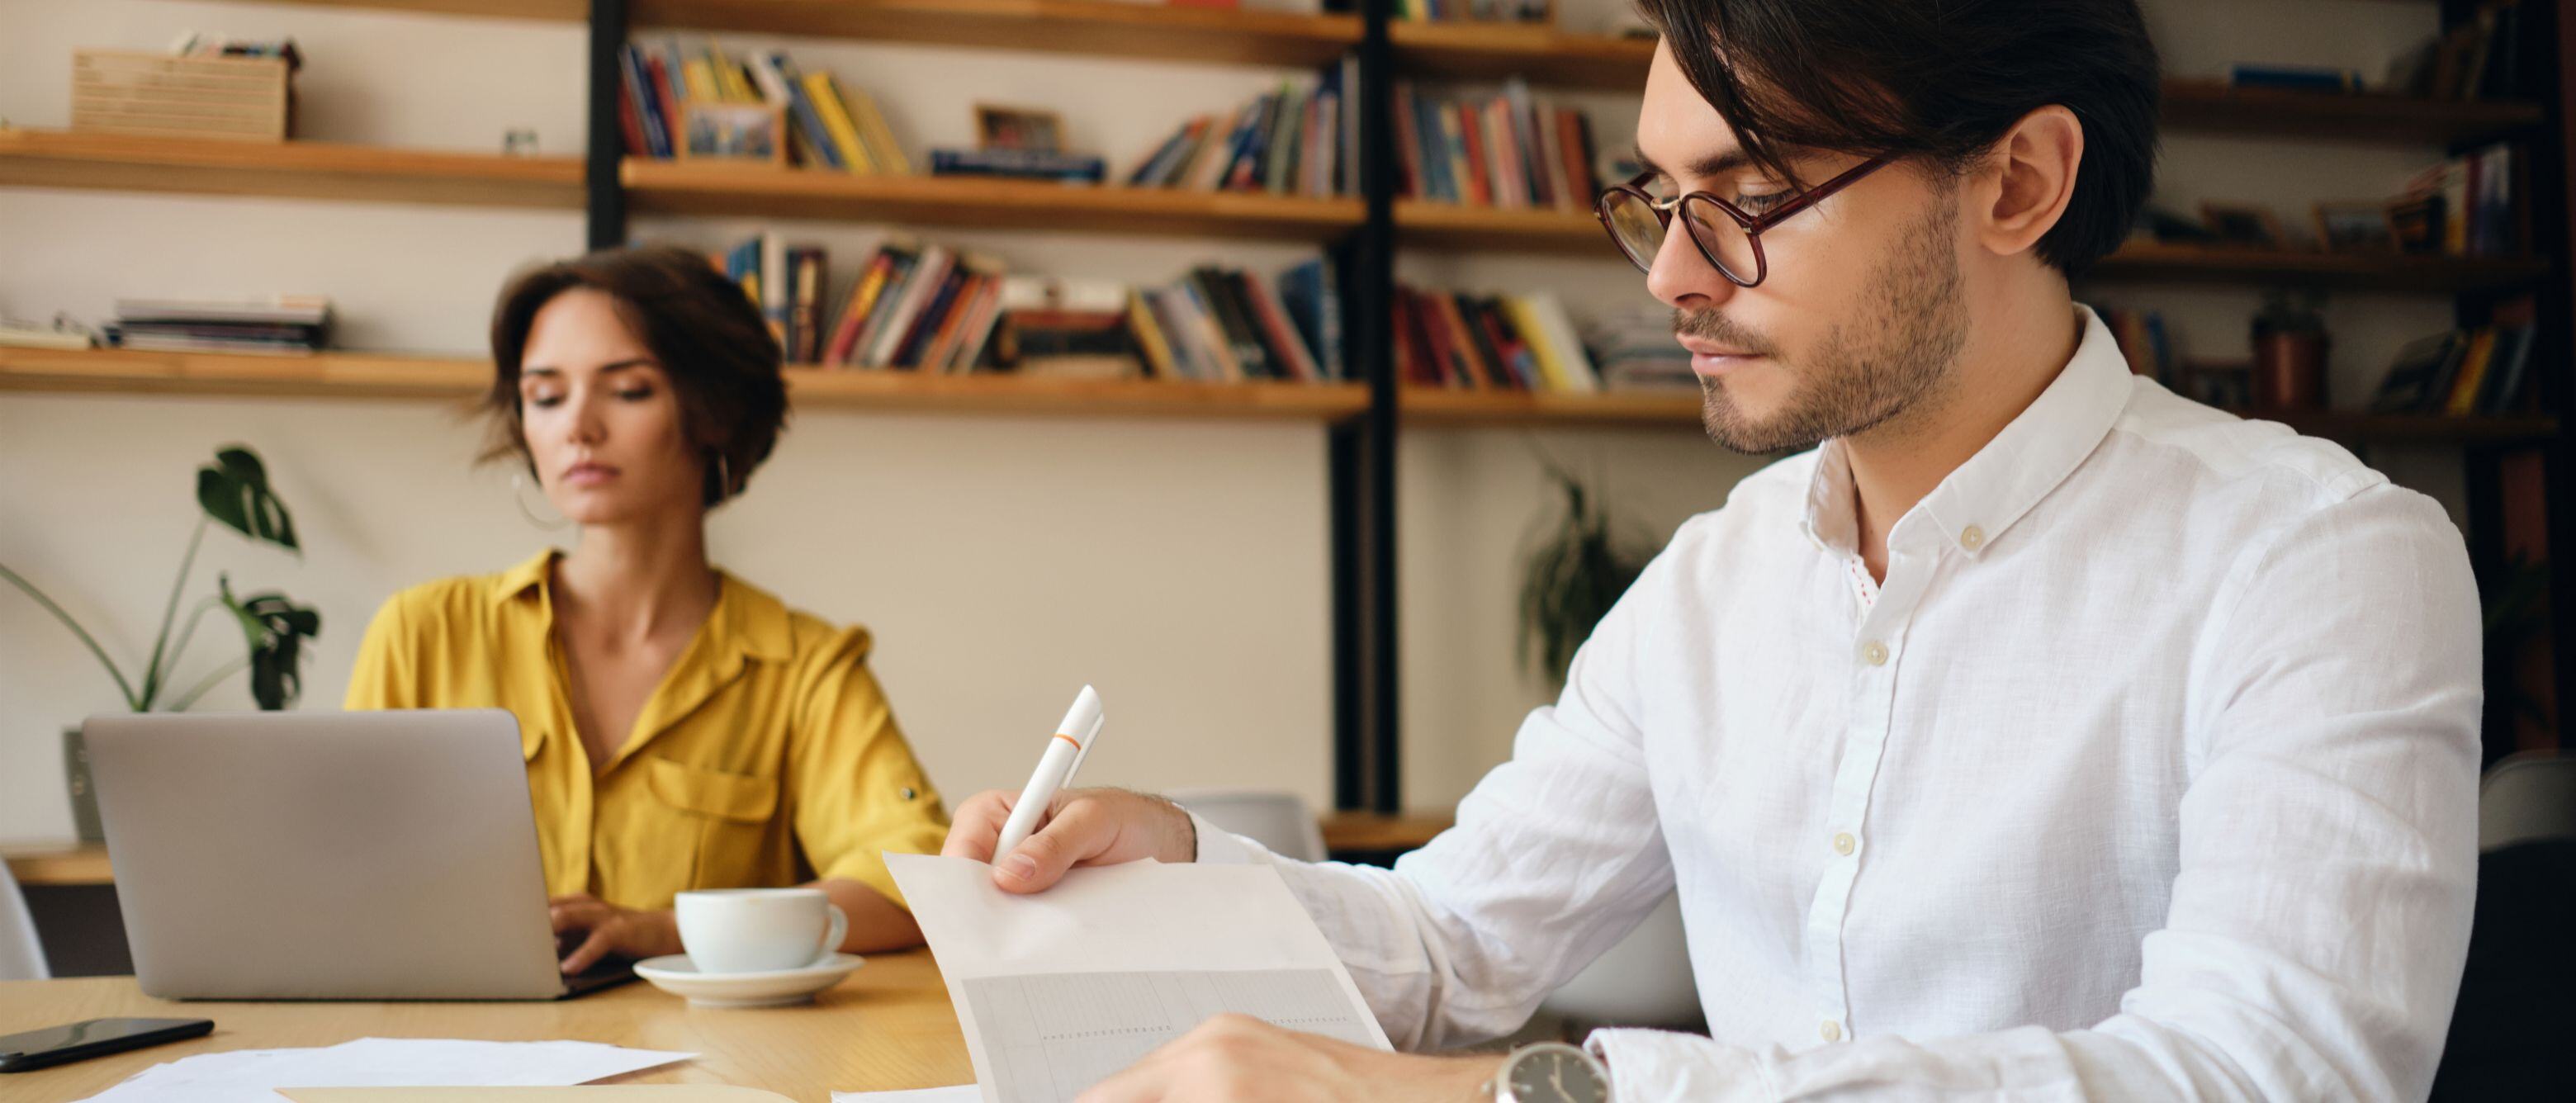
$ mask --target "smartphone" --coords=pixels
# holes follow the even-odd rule
[[[163,1019],[119,1018],[94,1020],[0,1037],[0,1073],[20,1072],[87,1059],[133,1049],[209,1035],[214,1024],[208,1019]]]

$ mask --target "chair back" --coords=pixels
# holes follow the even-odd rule
[[[48,979],[50,975],[42,947],[30,913],[18,885],[5,860],[0,860],[0,981]]]
[[[1318,820],[1312,808],[1297,793],[1278,790],[1244,790],[1200,789],[1174,791],[1168,795],[1177,803],[1224,830],[1252,839],[1277,855],[1302,861],[1324,861],[1326,852]]]

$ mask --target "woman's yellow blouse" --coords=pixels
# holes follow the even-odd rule
[[[564,662],[554,631],[550,583],[555,553],[551,551],[506,573],[428,583],[397,594],[379,611],[362,644],[345,703],[348,709],[503,708],[517,717],[549,895],[587,892],[618,906],[665,909],[683,889],[795,885],[817,877],[856,880],[901,903],[882,851],[937,853],[947,829],[944,808],[900,733],[865,660],[871,640],[863,629],[837,630],[726,574],[708,619],[668,671],[606,769],[596,771],[572,721]]]

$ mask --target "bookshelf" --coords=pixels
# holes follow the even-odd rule
[[[904,371],[791,367],[787,372],[792,400],[798,407],[924,413],[1183,419],[1248,419],[1328,423],[1353,417],[1366,408],[1367,394],[1360,385],[1287,383],[1197,384],[1159,381],[1027,378],[1005,375],[925,375]],[[154,395],[473,400],[489,385],[491,365],[485,360],[335,352],[304,356],[268,356],[222,353],[168,353],[115,349],[60,351],[0,347],[0,391]]]
[[[863,176],[824,171],[627,157],[619,174],[633,211],[678,214],[726,214],[1082,232],[1328,241],[1356,229],[1364,220],[1364,205],[1357,199],[1317,199],[1272,195],[1061,184],[985,178],[881,175]]]
[[[1698,394],[1687,392],[1610,392],[1591,394],[1538,394],[1406,386],[1399,391],[1399,409],[1406,424],[1430,427],[1506,426],[1511,427],[1572,426],[1700,431],[1702,404]],[[2534,414],[2458,417],[2326,411],[2236,411],[2245,418],[2281,422],[2302,433],[2354,445],[2424,443],[2493,446],[2530,444],[2553,439],[2559,428],[2554,416]]]
[[[2444,101],[2375,93],[2319,94],[2274,89],[2232,88],[2221,81],[2178,79],[2164,83],[2163,120],[2167,127],[2215,134],[2277,136],[2402,145],[2444,145],[2479,142],[2539,126],[2546,118],[2539,103],[2507,101]]]
[[[1387,30],[1396,68],[1409,77],[1438,80],[1491,81],[1519,75],[1535,84],[1599,90],[1636,91],[1642,88],[1645,71],[1655,49],[1655,40],[1565,33],[1550,25],[1500,23],[1392,21]]]
[[[2138,243],[2124,247],[2101,262],[2092,275],[2096,278],[2171,283],[2257,283],[2450,294],[2525,286],[2549,275],[2553,268],[2544,257],[2495,258],[2343,253]],[[1393,209],[1399,234],[1406,245],[1450,251],[1499,251],[1617,256],[1597,220],[1588,211],[1514,210],[1400,199]]]
[[[630,0],[631,21],[638,27],[766,33],[1278,67],[1322,67],[1359,42],[1363,21],[1356,15],[1307,15],[1253,10],[1151,6],[1107,0]]]
[[[579,209],[583,202],[583,167],[575,157],[519,157],[298,141],[271,143],[181,138],[148,138],[0,127],[0,186],[42,187],[400,203]]]
[[[1382,109],[1389,79],[1485,81],[1518,74],[1541,86],[1636,92],[1653,42],[1519,25],[1396,21],[1384,0],[1361,0],[1361,14],[1294,15],[1082,0],[266,0],[309,5],[584,24],[590,34],[591,104],[588,158],[513,158],[298,144],[246,148],[206,142],[137,143],[40,132],[0,132],[0,185],[569,208],[587,213],[593,243],[624,240],[628,212],[768,216],[1094,233],[1314,241],[1332,246],[1344,264],[1352,384],[1215,386],[791,370],[799,404],[851,409],[1121,417],[1295,419],[1326,425],[1331,496],[1337,804],[1398,810],[1393,450],[1397,424],[1429,430],[1560,426],[1684,430],[1698,426],[1698,400],[1686,394],[1539,395],[1400,389],[1392,378],[1391,255],[1401,248],[1614,257],[1590,213],[1462,207],[1394,199],[1393,134]],[[1086,188],[950,178],[879,178],[623,158],[614,116],[615,52],[633,30],[793,35],[1286,68],[1315,68],[1359,50],[1364,194],[1339,200]],[[0,351],[0,389],[467,399],[479,386],[480,362],[345,354],[290,358]],[[2567,137],[2540,105],[2238,90],[2207,80],[2173,79],[2165,84],[2167,127],[2181,131],[2435,147],[2530,134],[2554,160]],[[2099,279],[2155,283],[2295,284],[2458,296],[2465,305],[2538,284],[2550,289],[2544,319],[2564,315],[2568,234],[2535,226],[2542,256],[2498,259],[2383,257],[2161,246],[2125,248],[2097,270]],[[2476,455],[2545,445],[2559,486],[2571,475],[2554,416],[2443,419],[2318,412],[2289,419],[2297,429],[2349,442],[2461,445]],[[2547,406],[2564,402],[2563,368],[2540,374]],[[2562,681],[2576,683],[2576,647],[2561,647]],[[2575,548],[2576,522],[2559,516],[2552,531]],[[2558,605],[2576,600],[2562,580]]]

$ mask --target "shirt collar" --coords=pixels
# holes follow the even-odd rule
[[[750,659],[782,661],[792,658],[794,649],[791,619],[787,608],[774,596],[719,570],[720,587],[717,601],[707,623],[711,656],[734,654]],[[552,567],[562,554],[559,549],[549,548],[498,576],[491,591],[494,604],[508,604],[533,595],[550,617]]]
[[[1917,507],[1940,529],[1947,541],[1973,558],[1980,555],[2081,464],[2097,448],[2127,407],[2135,380],[2109,329],[2088,306],[2075,306],[2084,329],[2074,356],[2033,402],[1969,460],[1951,473]],[[1821,446],[1801,523],[1802,532],[1820,547],[1856,547],[1857,541],[1853,486],[1842,440],[1833,438]]]

